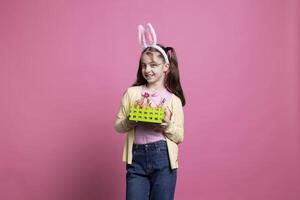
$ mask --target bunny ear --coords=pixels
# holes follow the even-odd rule
[[[153,45],[154,43],[154,41],[151,33],[149,29],[150,28],[146,28],[145,32],[146,42],[148,45]]]
[[[146,27],[147,30],[141,25],[138,26],[139,38],[139,42],[141,46],[143,46],[144,49],[148,47],[151,47],[157,49],[163,56],[167,64],[168,62],[169,64],[169,60],[167,55],[164,49],[157,45],[157,39],[156,34],[154,30],[154,29],[150,23],[148,23]]]
[[[139,38],[139,42],[141,46],[146,47],[147,46],[146,41],[145,34],[145,30],[143,26],[141,25],[138,26]]]
[[[156,45],[157,43],[157,39],[155,31],[152,25],[150,24],[152,23],[148,23],[147,26],[147,27],[149,31],[148,30],[149,39],[152,43],[152,45]]]

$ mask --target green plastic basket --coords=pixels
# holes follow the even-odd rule
[[[142,107],[131,105],[130,108],[129,120],[139,122],[144,122],[157,123],[161,123],[165,116],[164,109],[161,107],[156,108],[154,107]]]

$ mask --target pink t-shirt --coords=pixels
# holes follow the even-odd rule
[[[135,136],[134,143],[137,144],[144,144],[154,142],[161,140],[166,140],[165,137],[162,132],[158,132],[153,130],[152,129],[140,126],[137,126],[135,130]],[[142,88],[141,99],[143,95],[146,92],[150,94],[150,98],[149,96],[152,105],[157,105],[162,104],[164,108],[166,106],[167,106],[171,99],[172,95],[172,93],[171,93],[164,88],[164,89],[157,92],[151,94],[145,85]]]

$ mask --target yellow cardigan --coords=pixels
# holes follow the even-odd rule
[[[181,100],[176,95],[172,94],[172,98],[168,105],[168,106],[172,113],[170,124],[165,131],[164,134],[166,136],[166,140],[168,149],[171,168],[172,169],[178,168],[178,144],[182,142],[184,137],[184,117],[182,105]],[[127,164],[132,164],[132,148],[134,140],[135,129],[128,127],[127,122],[126,124],[126,119],[129,115],[129,110],[130,104],[141,98],[142,90],[142,86],[134,86],[127,89],[122,98],[121,104],[117,115],[114,127],[117,132],[122,133],[127,132],[127,137],[124,145],[123,154],[123,161],[129,163]]]

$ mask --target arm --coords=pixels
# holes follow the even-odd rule
[[[129,96],[128,91],[126,91],[123,96],[121,102],[118,113],[117,112],[116,120],[114,126],[115,130],[120,133],[124,133],[127,132],[133,128],[135,128],[129,124],[128,121],[130,99]]]
[[[182,104],[179,98],[176,98],[176,100],[174,100],[173,107],[173,111],[171,120],[168,126],[165,130],[164,132],[166,137],[177,144],[179,144],[183,142],[184,134],[184,116]]]

